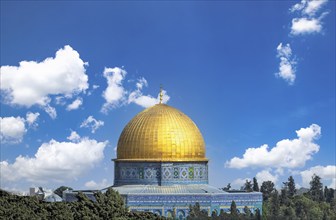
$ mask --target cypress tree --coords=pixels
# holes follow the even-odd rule
[[[256,178],[255,176],[253,179],[253,191],[259,192],[260,188],[259,190],[259,186]]]
[[[230,214],[233,220],[234,219],[238,218],[238,212],[235,201],[232,201],[230,208]]]
[[[287,185],[288,187],[288,196],[289,198],[293,198],[293,197],[296,193],[296,189],[294,179],[291,175],[288,179]]]
[[[312,180],[310,182],[310,187],[309,194],[312,200],[315,201],[320,202],[318,201],[323,201],[323,186],[321,182],[321,178],[315,174],[312,176]]]

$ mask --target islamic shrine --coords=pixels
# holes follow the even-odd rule
[[[237,209],[241,211],[246,205],[252,212],[258,208],[262,212],[262,194],[258,192],[226,192],[208,184],[208,176],[209,172],[204,139],[200,131],[194,122],[186,115],[177,109],[162,103],[162,93],[160,103],[144,110],[135,116],[126,126],[123,130],[118,141],[117,150],[117,158],[113,160],[115,165],[114,184],[113,188],[118,191],[125,201],[127,207],[132,211],[149,211],[165,217],[175,217],[179,219],[184,219],[188,216],[189,206],[198,202],[202,210],[206,210],[209,216],[213,213],[219,214],[221,210],[228,212],[233,199],[236,203]]]

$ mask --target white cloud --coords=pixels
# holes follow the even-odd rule
[[[99,181],[98,183],[93,180],[89,181],[85,183],[85,187],[86,187],[93,190],[106,188],[107,187],[113,185],[110,183],[108,183],[107,179],[103,179],[100,183]]]
[[[138,90],[131,92],[128,98],[128,103],[134,103],[142,107],[147,108],[159,103],[160,101],[160,94],[158,94],[157,98],[155,98],[149,95],[143,95],[141,91],[139,90]],[[170,98],[165,90],[162,91],[163,96],[162,99],[163,97],[162,103],[166,103],[168,102]]]
[[[96,130],[100,127],[104,125],[104,122],[100,120],[96,120],[96,119],[92,117],[94,116],[90,116],[85,120],[84,120],[80,126],[81,128],[83,127],[87,128],[91,128],[91,132],[94,133],[95,133]]]
[[[104,156],[103,152],[108,142],[99,142],[86,138],[82,138],[79,142],[75,143],[71,142],[60,142],[52,140],[48,143],[42,143],[34,157],[24,157],[20,155],[16,158],[15,162],[11,164],[6,161],[0,162],[1,176],[2,181],[11,182],[15,182],[21,180],[32,182],[62,182],[69,179],[75,179],[93,167],[102,160]]]
[[[100,87],[99,85],[95,85],[95,84],[92,86],[93,90],[94,90]]]
[[[305,165],[306,161],[311,159],[313,154],[319,151],[319,145],[313,142],[320,137],[321,131],[321,127],[315,124],[313,124],[306,128],[302,128],[296,131],[298,138],[290,140],[286,139],[279,141],[276,146],[269,150],[269,146],[265,144],[257,148],[248,148],[245,152],[242,158],[235,157],[230,160],[226,162],[226,166],[231,168],[235,168],[239,169],[249,167],[261,167],[290,168],[301,167]]]
[[[143,87],[147,87],[148,85],[148,83],[146,79],[142,77],[141,77],[136,84],[137,89],[141,90]]]
[[[70,135],[70,136],[67,137],[68,140],[76,142],[76,141],[80,140],[80,136],[78,135],[76,131],[72,131]]]
[[[29,126],[37,126],[36,120],[37,120],[40,114],[38,112],[34,113],[28,112],[26,115],[26,122],[27,122]]]
[[[88,97],[89,96],[92,95],[93,92],[101,86],[97,85],[94,84],[92,87],[92,89],[87,92]]]
[[[231,184],[230,182],[232,189],[237,189],[239,190],[245,185],[246,181],[247,179],[247,181],[251,181],[251,179],[249,178],[244,178],[246,179],[241,178],[237,178],[239,179],[235,179]]]
[[[65,105],[66,104],[65,97],[63,96],[56,96],[55,99],[55,103],[58,105]]]
[[[130,93],[128,99],[128,103],[134,103],[142,107],[147,108],[159,103],[160,101],[160,94],[157,95],[157,98],[155,98],[149,95],[143,95],[142,91],[141,91],[143,88],[148,86],[148,84],[145,78],[140,78],[136,84],[137,90],[134,91]],[[168,102],[170,98],[165,90],[162,90],[162,103],[166,103]]]
[[[115,146],[113,150],[114,150],[114,155],[116,158],[117,154],[117,146]]]
[[[299,35],[316,33],[320,33],[322,30],[322,18],[328,13],[326,12],[322,13],[321,17],[316,17],[317,12],[327,3],[327,0],[303,0],[299,3],[294,5],[289,11],[293,12],[297,11],[301,13],[301,17],[292,19],[291,34],[294,35]]]
[[[66,110],[69,111],[74,110],[79,108],[79,106],[81,106],[83,102],[81,98],[77,98],[77,99],[72,102],[72,103],[67,106]]]
[[[25,119],[20,117],[0,117],[0,138],[1,142],[6,143],[19,143],[21,142],[23,137],[27,130],[26,131],[25,124]]]
[[[321,9],[323,5],[325,5],[327,2],[327,0],[302,0],[301,2],[294,5],[290,10],[292,12],[298,11],[302,13],[304,15],[311,16],[315,15],[315,13]]]
[[[50,106],[49,104],[48,104],[44,106],[44,109],[47,114],[53,119],[55,119],[57,117],[57,113],[55,108]]]
[[[107,113],[110,109],[114,108],[119,107],[126,104],[134,103],[145,108],[158,104],[160,99],[158,94],[157,98],[153,97],[150,95],[143,95],[142,90],[143,88],[148,86],[148,83],[146,79],[142,77],[137,80],[136,85],[136,90],[131,92],[125,89],[122,83],[126,76],[127,72],[119,67],[115,67],[113,68],[105,68],[104,72],[104,76],[107,80],[108,85],[106,89],[103,93],[103,97],[104,97],[106,101],[103,106],[101,110],[103,113]],[[163,97],[162,103],[167,103],[170,98],[165,90],[162,90]]]
[[[269,170],[263,170],[261,171],[256,174],[256,178],[260,184],[265,181],[272,181],[275,185],[278,179],[278,175],[272,175]]]
[[[320,20],[315,18],[294,18],[293,20],[292,18],[291,34],[296,35],[303,34],[318,33],[322,31],[322,25]]]
[[[105,68],[103,72],[104,76],[107,80],[108,85],[106,89],[103,93],[103,96],[106,102],[104,104],[101,111],[106,113],[109,109],[117,107],[123,104],[123,102],[125,98],[126,92],[123,86],[122,87],[122,82],[124,79],[127,73],[126,71],[118,67],[113,67],[115,68]]]
[[[1,90],[6,103],[13,105],[19,105],[29,107],[33,105],[39,105],[53,118],[55,118],[57,114],[55,109],[49,105],[51,100],[50,95],[72,96],[84,91],[88,88],[88,77],[85,72],[85,67],[86,63],[80,59],[79,53],[67,45],[56,52],[55,58],[50,57],[41,62],[29,61],[21,61],[18,66],[1,66]]]
[[[310,169],[300,172],[302,179],[302,183],[304,187],[309,187],[309,182],[310,182],[313,175],[315,174],[322,178],[322,180],[330,181],[331,183],[329,187],[336,189],[336,166],[334,165],[329,165],[327,166],[319,166],[311,167]]]
[[[277,57],[281,58],[280,59],[279,70],[280,71],[276,73],[276,76],[281,78],[285,80],[291,85],[294,83],[296,76],[296,63],[292,58],[292,51],[290,45],[290,44],[283,45],[281,42],[277,47]]]

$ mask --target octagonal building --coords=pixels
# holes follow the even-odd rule
[[[242,210],[247,205],[253,212],[258,208],[261,212],[262,206],[262,194],[258,192],[226,192],[219,189],[208,184],[208,160],[206,157],[206,152],[204,140],[200,131],[194,122],[186,115],[177,109],[160,102],[160,103],[144,110],[135,116],[125,127],[120,136],[117,147],[117,158],[113,159],[115,166],[114,189],[118,191],[125,200],[127,207],[133,211],[149,211],[162,216],[170,217],[174,216],[179,219],[184,219],[188,214],[190,204],[194,205],[197,201],[204,210],[210,215],[214,212],[219,214],[221,209],[228,212],[232,201],[236,202],[238,210]]]

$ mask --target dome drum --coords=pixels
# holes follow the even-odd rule
[[[208,168],[207,161],[197,162],[196,161],[190,162],[143,162],[139,161],[135,162],[124,162],[115,160],[115,178],[114,186],[127,185],[160,185],[158,186],[181,184],[208,184]]]

